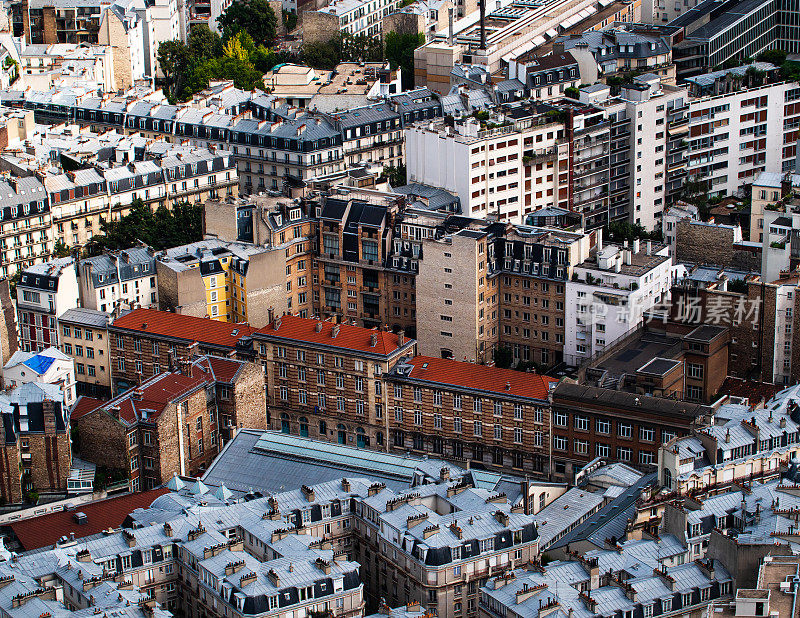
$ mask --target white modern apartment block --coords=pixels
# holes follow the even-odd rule
[[[446,126],[444,122],[418,123],[405,129],[407,174],[409,181],[442,188],[458,195],[465,215],[479,218],[494,215],[500,220],[512,223],[524,223],[525,214],[536,209],[557,206],[558,186],[557,160],[568,159],[568,144],[563,143],[563,124],[532,114],[506,126],[482,129],[478,121],[473,118],[455,122],[455,126]]]
[[[37,264],[24,270],[17,286],[17,306],[20,337],[20,349],[31,352],[39,351],[52,346],[59,347],[58,317],[67,310],[79,306],[79,289],[74,257],[56,259],[44,264]]]
[[[33,353],[20,350],[14,353],[3,368],[3,386],[7,389],[30,383],[49,384],[58,386],[63,394],[63,403],[70,408],[76,401],[76,387],[75,366],[73,358],[55,347],[49,347],[37,353]]]
[[[565,333],[564,360],[570,364],[579,365],[640,325],[643,314],[667,298],[672,277],[672,262],[666,245],[635,241],[631,248],[609,245],[593,252],[588,260],[574,267],[572,280],[566,282],[565,296]]]
[[[690,179],[709,182],[709,195],[742,195],[746,186],[753,183],[761,172],[787,172],[794,168],[796,153],[796,132],[800,124],[800,88],[796,82],[773,83],[721,94],[696,95],[715,88],[714,84],[732,71],[720,71],[688,79],[690,92],[693,96],[689,101],[689,149],[687,169]],[[764,63],[756,63],[754,67],[764,70],[774,66]]]

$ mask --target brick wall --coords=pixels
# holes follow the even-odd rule
[[[676,230],[676,262],[686,262],[698,264],[711,264],[730,267],[733,265],[734,251],[733,245],[734,239],[733,230],[728,228],[721,228],[711,225],[697,225],[687,220],[677,221]]]
[[[80,458],[101,466],[116,469],[128,470],[128,459],[127,436],[126,430],[123,424],[109,413],[102,410],[98,410],[78,418],[76,422],[80,439]]]

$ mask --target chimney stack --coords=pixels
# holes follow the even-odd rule
[[[404,345],[405,341],[404,330],[400,329],[397,334],[398,338],[398,347],[402,347]]]
[[[452,46],[454,43],[454,8],[452,7],[448,9],[448,45]]]

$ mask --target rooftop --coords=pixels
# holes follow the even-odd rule
[[[8,525],[24,549],[28,551],[45,547],[55,545],[62,536],[74,534],[77,539],[100,533],[110,528],[116,529],[121,526],[131,511],[137,508],[149,506],[158,497],[169,492],[164,487],[145,492],[128,494],[94,502],[82,504],[77,508],[17,521]],[[80,524],[75,521],[74,515],[78,511],[87,516],[87,520]]]
[[[558,379],[531,373],[427,356],[417,356],[410,359],[401,361],[392,368],[391,375],[404,378],[499,394],[509,397],[520,397],[541,400],[546,400],[549,392],[557,385]]]
[[[329,321],[323,321],[288,315],[284,315],[265,327],[252,333],[255,338],[267,338],[278,341],[283,340],[323,346],[381,355],[389,355],[413,345],[414,341],[406,338],[401,344],[398,334],[386,331],[371,329],[345,324],[335,324]]]
[[[188,342],[197,342],[207,345],[230,348],[234,348],[239,338],[251,335],[253,331],[248,324],[235,324],[152,309],[137,308],[117,318],[112,324],[111,328],[137,332],[146,335],[161,337]]]

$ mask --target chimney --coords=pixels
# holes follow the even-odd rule
[[[647,255],[651,255],[652,251],[652,242],[651,240],[647,240],[646,243],[646,253]]]
[[[376,347],[377,343],[377,335],[376,333],[372,333],[370,337],[370,347]]]
[[[630,250],[627,249],[623,251],[624,259],[624,261],[626,265],[630,265],[631,263],[631,257],[632,255]]]
[[[402,347],[404,345],[405,341],[405,336],[404,330],[400,329],[397,334],[398,338],[398,347]]]
[[[633,253],[639,253],[640,249],[640,238],[639,240],[638,238],[633,240],[633,244],[632,247]]]
[[[486,12],[485,4],[486,0],[478,0],[479,7],[480,11],[480,45],[479,49],[485,51],[486,49],[486,40],[485,17],[485,10]]]
[[[323,325],[324,324],[320,321],[315,324],[315,332],[320,333],[322,329]]]
[[[452,7],[448,9],[448,45],[453,46],[454,42],[454,8]]]
[[[281,319],[280,317],[276,317],[273,323],[273,328],[275,331],[279,330],[279,329],[281,325]]]
[[[337,323],[336,325],[334,325],[331,332],[331,336],[332,338],[336,338],[337,337],[339,333],[340,327]]]

